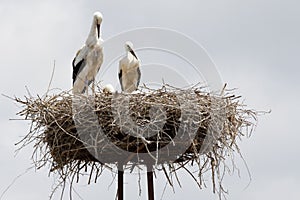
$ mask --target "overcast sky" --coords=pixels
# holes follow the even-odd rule
[[[241,169],[241,179],[236,175],[226,177],[226,187],[229,191],[228,199],[236,200],[269,199],[275,200],[288,199],[294,200],[299,199],[300,173],[299,146],[300,138],[299,117],[300,83],[299,76],[300,58],[300,2],[296,0],[281,1],[277,0],[251,0],[241,1],[237,0],[217,1],[181,1],[177,0],[167,1],[77,1],[39,1],[35,0],[21,1],[1,0],[0,11],[0,82],[0,93],[12,96],[23,97],[26,93],[25,86],[29,87],[32,94],[44,94],[49,82],[54,60],[57,62],[52,86],[66,90],[71,88],[71,62],[75,53],[84,43],[90,27],[92,15],[97,9],[103,13],[102,35],[104,40],[124,31],[140,27],[158,27],[176,30],[192,38],[204,47],[216,65],[223,81],[228,83],[228,88],[237,88],[236,93],[242,95],[247,105],[258,110],[272,110],[271,114],[260,117],[258,125],[251,138],[239,143],[252,175],[251,184],[246,188],[249,181],[245,167],[238,158],[237,162]],[[33,147],[24,148],[16,157],[14,152],[17,147],[13,145],[28,132],[28,124],[20,121],[9,121],[8,118],[16,118],[15,113],[20,109],[7,98],[0,97],[1,106],[0,119],[1,128],[0,145],[0,194],[19,175],[32,165],[30,159]],[[26,200],[47,199],[53,186],[54,178],[48,176],[48,168],[36,171],[32,170],[19,178],[3,196],[5,200],[19,199]],[[175,195],[168,186],[164,199],[218,199],[211,192],[211,186],[200,191],[192,179],[182,172],[182,188],[176,187]],[[83,199],[113,199],[116,190],[115,183],[109,188],[113,179],[108,172],[95,185],[87,186],[83,180],[76,188]],[[136,176],[126,176],[126,199],[146,199],[145,195],[138,198]],[[161,194],[166,180],[160,179],[155,182],[158,200]]]

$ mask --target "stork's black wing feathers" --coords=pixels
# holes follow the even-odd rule
[[[84,59],[81,60],[75,65],[76,56],[73,60],[72,64],[73,68],[73,76],[72,74],[73,81],[73,85],[76,80],[77,76],[82,70],[85,65],[85,63],[86,63]]]
[[[137,85],[136,87],[138,88],[140,82],[141,76],[141,72],[139,66],[137,69],[138,76]]]
[[[121,87],[122,91],[123,91],[122,77],[122,71],[120,68],[118,75]]]

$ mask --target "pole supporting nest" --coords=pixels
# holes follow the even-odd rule
[[[118,200],[123,200],[124,198],[124,191],[123,187],[124,183],[123,185],[124,181],[123,183],[124,179],[124,175],[123,166],[124,165],[119,166],[118,173],[118,190],[117,188],[118,194]]]
[[[148,200],[154,200],[154,188],[153,179],[153,175],[152,166],[147,166],[147,177],[148,193]]]
[[[118,200],[122,200],[124,199],[123,196],[124,196],[123,193],[124,193],[123,186],[123,182],[124,172],[122,171],[118,171]]]

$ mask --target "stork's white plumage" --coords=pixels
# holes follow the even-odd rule
[[[88,86],[93,82],[92,89],[94,93],[94,81],[97,74],[102,64],[103,60],[103,50],[102,45],[103,41],[101,37],[100,26],[102,22],[102,14],[99,12],[94,12],[93,20],[90,32],[84,46],[78,51],[72,63],[73,67],[73,94],[79,94],[83,93],[88,90]]]
[[[107,86],[106,84],[102,90],[103,93],[107,94],[111,94],[115,93],[115,89],[114,88],[111,84],[107,84]]]
[[[119,65],[119,80],[121,85],[122,91],[130,93],[136,90],[137,90],[140,81],[141,75],[140,68],[140,64],[139,60],[133,50],[133,44],[130,42],[126,42],[125,45],[126,54],[125,57],[120,60]]]

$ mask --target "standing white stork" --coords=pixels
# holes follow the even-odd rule
[[[119,65],[119,79],[121,86],[122,91],[124,91],[130,93],[136,90],[137,90],[140,80],[141,76],[140,67],[139,69],[140,63],[140,62],[133,50],[133,45],[131,42],[127,41],[125,44],[125,49],[127,53],[125,57],[120,60]]]
[[[94,93],[94,81],[97,74],[102,64],[103,60],[103,50],[102,45],[103,41],[101,37],[100,27],[102,20],[102,14],[99,12],[94,12],[93,20],[90,32],[84,46],[78,51],[72,63],[73,67],[73,94],[81,94],[88,91],[88,87],[92,82],[92,89]]]

